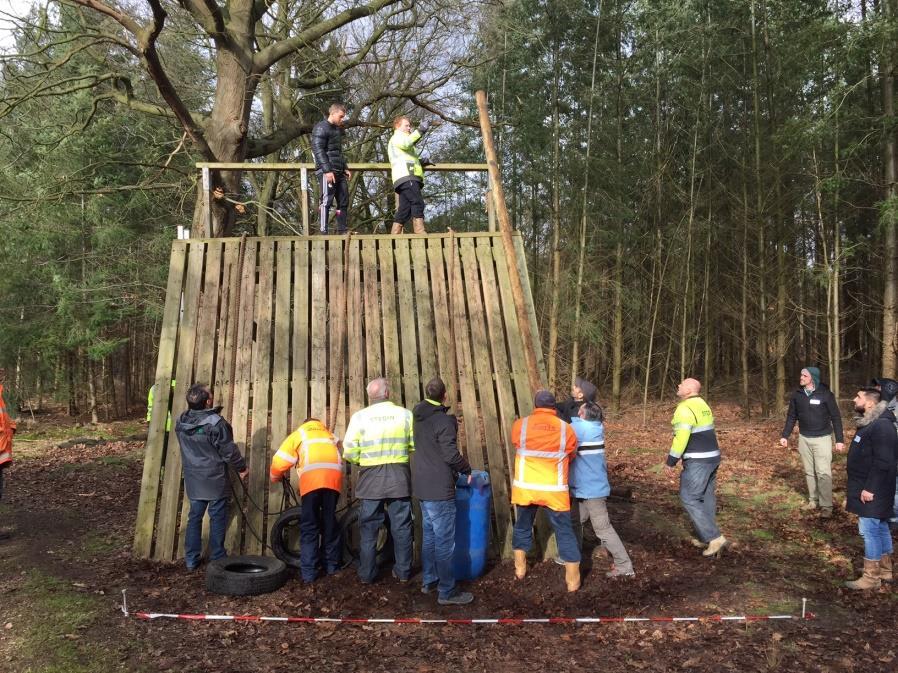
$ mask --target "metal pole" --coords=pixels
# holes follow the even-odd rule
[[[535,341],[524,298],[524,291],[519,273],[510,220],[506,205],[489,116],[485,92],[479,89],[475,94],[478,108],[485,152],[489,174],[491,180],[498,220],[509,271],[512,292],[519,328],[522,338],[530,385],[534,391],[544,387],[539,373],[534,345]]]

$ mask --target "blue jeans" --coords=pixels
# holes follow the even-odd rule
[[[859,517],[858,528],[864,542],[864,557],[869,560],[878,560],[884,555],[892,553],[893,548],[890,530],[888,526],[888,520],[864,517]]]
[[[340,492],[327,488],[321,488],[306,493],[301,499],[300,543],[300,569],[302,579],[307,582],[313,582],[318,574],[319,563],[323,562],[326,572],[331,575],[339,570],[341,563],[341,541],[339,528],[336,516],[336,508]]]
[[[376,544],[379,530],[384,523],[384,515],[385,509],[389,518],[395,558],[394,572],[399,579],[406,580],[411,576],[413,534],[411,502],[410,497],[383,499],[361,499],[359,524],[360,528],[360,559],[358,574],[362,581],[369,583],[375,580],[378,572]]]
[[[185,536],[185,559],[187,567],[192,569],[199,565],[202,552],[202,522],[208,506],[210,522],[210,534],[209,538],[210,560],[215,560],[227,556],[224,546],[225,535],[227,526],[229,498],[222,498],[217,500],[190,500],[190,505]]]
[[[453,559],[455,548],[455,528],[456,504],[454,500],[434,501],[421,500],[420,504],[423,518],[422,527],[422,547],[423,583],[426,587],[438,581],[439,598],[449,598],[455,589],[455,580],[453,570]]]
[[[707,543],[721,535],[716,522],[716,478],[719,462],[708,462],[692,459],[686,459],[681,473],[679,494],[684,508],[691,519],[697,535],[701,542]]]
[[[898,523],[898,479],[896,479],[896,484],[895,499],[893,505],[893,511],[894,515],[891,521],[894,523]]]
[[[581,556],[576,535],[573,528],[570,510],[558,512],[545,507],[551,525],[555,533],[560,558],[564,561],[570,563],[580,562]],[[528,551],[532,548],[533,536],[533,526],[536,514],[540,506],[536,505],[516,505],[516,518],[513,533],[512,547],[516,550]]]

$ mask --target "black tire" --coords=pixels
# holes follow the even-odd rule
[[[300,542],[299,529],[301,522],[301,506],[296,506],[283,511],[273,525],[270,537],[270,544],[273,554],[288,567],[300,569]]]
[[[206,589],[213,593],[234,596],[243,596],[256,595],[273,592],[282,587],[288,579],[288,568],[280,559],[260,556],[234,556],[212,561],[208,564],[206,574]]]
[[[360,544],[360,534],[359,527],[360,507],[357,503],[352,505],[339,520],[343,545],[343,560],[345,566],[358,563]],[[389,528],[389,519],[385,515],[385,522],[378,532],[376,561],[377,565],[381,567],[391,562],[394,558],[393,547],[393,541]]]

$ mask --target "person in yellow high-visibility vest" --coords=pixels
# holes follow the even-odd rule
[[[411,478],[409,466],[409,457],[414,448],[412,412],[389,401],[390,389],[387,379],[378,378],[371,381],[366,389],[370,405],[352,415],[343,440],[343,460],[361,466],[354,494],[360,501],[360,559],[358,574],[363,583],[372,583],[377,577],[376,548],[378,532],[383,524],[386,510],[393,539],[395,560],[393,576],[401,582],[408,582],[411,574],[413,532],[411,508]]]
[[[387,151],[394,191],[397,193],[399,202],[391,229],[392,234],[401,234],[408,221],[412,220],[414,234],[426,234],[424,224],[424,202],[422,194],[424,179],[423,165],[430,162],[423,162],[415,146],[431,126],[440,123],[427,120],[422,121],[417,130],[413,131],[408,116],[398,116],[393,121],[394,132],[388,143]]]
[[[151,420],[154,403],[156,385],[154,383],[149,390],[147,398],[147,405],[146,422],[149,424]],[[171,423],[172,421],[171,414],[169,411],[166,421],[166,432],[171,431]],[[171,381],[171,390],[175,389],[176,382],[173,378]]]

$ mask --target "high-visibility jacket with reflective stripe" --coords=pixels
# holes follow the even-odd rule
[[[13,402],[5,391],[3,386],[0,384],[0,465],[11,462],[12,460],[12,444],[13,434],[16,428],[16,423],[13,417],[16,411],[12,407]]]
[[[512,441],[516,450],[511,503],[518,505],[541,505],[556,511],[570,511],[570,498],[568,490],[568,477],[570,458],[577,448],[577,438],[571,426],[557,416],[555,409],[537,408],[531,415],[515,421],[512,430]]]
[[[410,180],[417,180],[423,183],[424,170],[414,145],[421,139],[422,135],[420,131],[416,130],[409,134],[397,129],[393,134],[388,143],[387,152],[391,168],[391,176],[394,188]]]
[[[318,419],[310,419],[287,437],[273,457],[269,473],[273,479],[280,479],[294,465],[299,476],[299,492],[301,496],[314,490],[324,488],[341,491],[343,467],[336,438]]]
[[[710,408],[701,397],[693,396],[682,401],[677,407],[673,416],[672,423],[674,438],[667,460],[668,466],[675,466],[680,459],[687,460],[698,460],[706,462],[719,462],[721,453],[714,427],[714,418]]]
[[[414,449],[412,412],[389,401],[383,401],[371,405],[354,413],[347,428],[343,444],[344,451],[343,456],[345,461],[366,467],[398,463],[408,464],[410,454]]]
[[[576,416],[571,419],[571,425],[578,439],[578,448],[572,460],[569,480],[571,493],[574,497],[584,499],[608,497],[611,490],[608,478],[605,457],[605,445],[604,426],[601,421],[587,421]]]
[[[147,424],[151,422],[153,406],[154,406],[155,388],[155,384],[150,387],[147,398],[147,409],[146,418]],[[166,425],[166,432],[170,431],[172,426],[171,423],[172,422],[171,413],[169,412],[167,416]],[[176,379],[171,379],[171,387],[173,391],[176,384]]]

